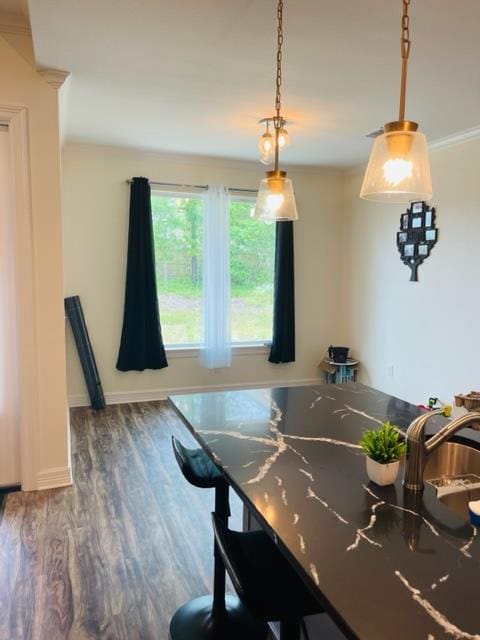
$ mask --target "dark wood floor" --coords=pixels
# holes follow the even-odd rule
[[[72,445],[75,484],[72,488],[28,493],[17,492],[8,495],[0,525],[0,640],[58,640],[62,639],[167,640],[169,619],[178,606],[193,597],[209,592],[212,572],[212,538],[209,514],[213,507],[213,491],[194,489],[181,476],[171,453],[170,435],[175,434],[187,442],[192,442],[185,427],[165,403],[151,402],[138,404],[112,406],[98,413],[86,408],[71,411]],[[233,526],[240,526],[241,505],[233,499]]]

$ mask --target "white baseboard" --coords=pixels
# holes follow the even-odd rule
[[[128,403],[134,403],[157,400],[166,400],[168,396],[172,395],[188,393],[195,393],[219,391],[254,388],[268,388],[311,385],[317,385],[323,382],[318,378],[306,378],[308,379],[290,380],[269,380],[257,382],[250,382],[234,383],[218,385],[208,385],[193,387],[182,387],[163,389],[157,389],[141,390],[121,392],[109,392],[105,393],[105,400],[108,405]],[[89,399],[86,394],[75,394],[68,397],[69,407],[81,407],[90,405]]]
[[[62,467],[47,469],[38,473],[37,478],[37,489],[42,490],[63,487],[72,485],[73,484],[71,467]]]

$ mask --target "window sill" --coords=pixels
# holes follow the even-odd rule
[[[241,345],[235,343],[232,347],[232,355],[235,356],[260,355],[264,355],[269,352],[271,347],[270,344],[245,344]],[[171,347],[166,346],[165,350],[168,358],[197,358],[200,354],[201,350],[198,346],[192,347],[185,346]]]

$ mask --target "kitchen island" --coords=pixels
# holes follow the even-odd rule
[[[318,599],[347,637],[365,640],[428,640],[451,639],[480,640],[480,615],[474,604],[480,569],[480,544],[476,529],[460,519],[437,500],[435,489],[428,484],[420,495],[404,491],[400,476],[395,486],[381,488],[367,480],[364,457],[358,443],[363,430],[377,427],[388,419],[405,431],[420,411],[413,405],[360,384],[350,384],[272,389],[243,390],[171,396],[170,402],[200,444],[223,472],[254,517],[274,540]],[[432,417],[428,429],[432,431],[444,425],[444,417]]]

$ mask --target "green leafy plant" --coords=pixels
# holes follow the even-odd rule
[[[368,430],[364,432],[359,443],[364,453],[373,460],[382,464],[386,464],[394,462],[400,459],[406,453],[406,444],[401,440],[401,436],[396,427],[392,425],[387,421],[377,430]]]

